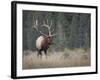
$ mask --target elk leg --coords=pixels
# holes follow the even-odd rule
[[[41,50],[38,50],[38,52],[37,56],[39,57],[39,55],[42,59],[42,55]]]
[[[45,48],[44,52],[47,59],[47,50]]]

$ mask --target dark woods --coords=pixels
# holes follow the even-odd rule
[[[36,46],[35,48],[36,43],[36,39],[41,35],[40,33],[36,31],[37,30],[33,28],[34,24],[34,21],[37,20],[38,20],[38,26],[39,30],[40,30],[46,34],[48,34],[48,32],[46,28],[42,27],[41,28],[41,23],[42,25],[44,20],[45,22],[48,18],[48,23],[50,24],[51,19],[52,21],[52,29],[54,29],[54,33],[58,33],[57,34],[53,39],[53,43],[54,43],[51,47],[50,49],[52,49],[56,51],[58,50],[62,50],[66,48],[72,49],[73,48],[90,48],[90,40],[91,36],[90,31],[91,30],[90,25],[91,22],[89,21],[91,20],[90,17],[91,15],[90,14],[82,13],[69,13],[65,12],[67,13],[59,12],[53,12],[37,11],[31,11],[23,10],[23,50],[36,50]]]

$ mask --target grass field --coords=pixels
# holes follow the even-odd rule
[[[53,51],[48,52],[48,55],[46,59],[46,56],[43,54],[42,58],[37,57],[37,52],[35,51],[30,51],[28,50],[23,52],[23,62],[22,66],[23,64],[23,69],[34,69],[38,68],[36,69],[41,68],[51,68],[66,67],[70,67],[85,66],[90,66],[91,64],[90,60],[91,62],[90,55],[90,50],[88,49],[89,50],[80,49],[76,49],[72,50],[68,49],[63,50],[65,51],[61,51],[57,52]]]

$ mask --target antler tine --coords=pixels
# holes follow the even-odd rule
[[[49,36],[53,37],[52,36],[54,36],[58,34],[54,34],[52,35],[52,32],[54,32],[54,28],[51,32],[52,23],[52,19],[50,25],[45,23],[45,21],[43,21],[43,25],[42,26],[46,27],[48,29],[49,35]],[[46,20],[47,22],[48,24],[48,19]],[[42,34],[44,34],[43,32]],[[41,32],[40,31],[40,33],[41,33]]]
[[[33,27],[35,29],[38,31],[38,22],[37,18],[34,22]]]
[[[52,34],[54,32],[54,28],[51,32]]]
[[[38,20],[36,19],[35,25],[37,26],[38,24]]]
[[[38,19],[34,20],[33,28],[36,29],[37,33],[38,31],[38,20],[36,20]]]
[[[48,22],[48,18],[46,22],[48,23],[46,24],[50,24]]]
[[[42,26],[49,28],[48,22],[48,18],[46,22],[44,21],[43,20],[43,25]]]
[[[41,31],[39,31],[40,33],[41,34],[48,37],[48,36]]]
[[[54,30],[54,28],[52,32],[50,31],[52,26],[52,20],[51,20],[49,28],[49,35],[52,36],[52,33]]]
[[[51,34],[54,32],[54,28],[50,33],[51,33],[50,36],[52,37],[58,35],[56,34]],[[51,19],[50,28],[51,30],[52,25],[52,21]]]
[[[48,36],[46,34],[41,31],[39,31],[38,26],[38,21],[37,18],[34,22],[34,24],[33,28],[37,30],[36,31],[45,36]]]
[[[53,36],[50,34],[53,33],[49,30],[51,30],[52,23],[52,19],[50,25],[48,23],[48,19],[47,19],[45,24],[45,21],[43,21],[43,25],[41,25],[47,28],[48,28],[49,36]],[[46,25],[46,23],[47,23],[47,24]],[[53,29],[53,31],[54,31],[54,30]]]
[[[51,29],[52,24],[52,20],[51,19],[50,27]]]

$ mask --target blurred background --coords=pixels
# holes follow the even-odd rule
[[[37,19],[38,23],[38,26],[37,26],[40,32],[41,31],[46,34],[48,34],[48,30],[44,27],[40,26],[44,23],[42,22],[48,20],[48,24],[49,26],[52,20],[52,24],[51,31],[54,29],[55,30],[51,33],[55,33],[58,34],[54,37],[53,38],[54,45],[52,45],[51,49],[56,50],[54,51],[63,50],[66,48],[71,48],[69,49],[78,48],[90,48],[90,43],[91,33],[90,29],[91,30],[90,24],[91,24],[90,20],[91,15],[90,14],[82,13],[69,13],[65,12],[67,13],[61,12],[53,12],[39,11],[35,11],[23,10],[23,50],[36,50],[35,45],[36,44],[36,40],[41,34],[34,28],[33,27],[35,26],[34,23]]]

